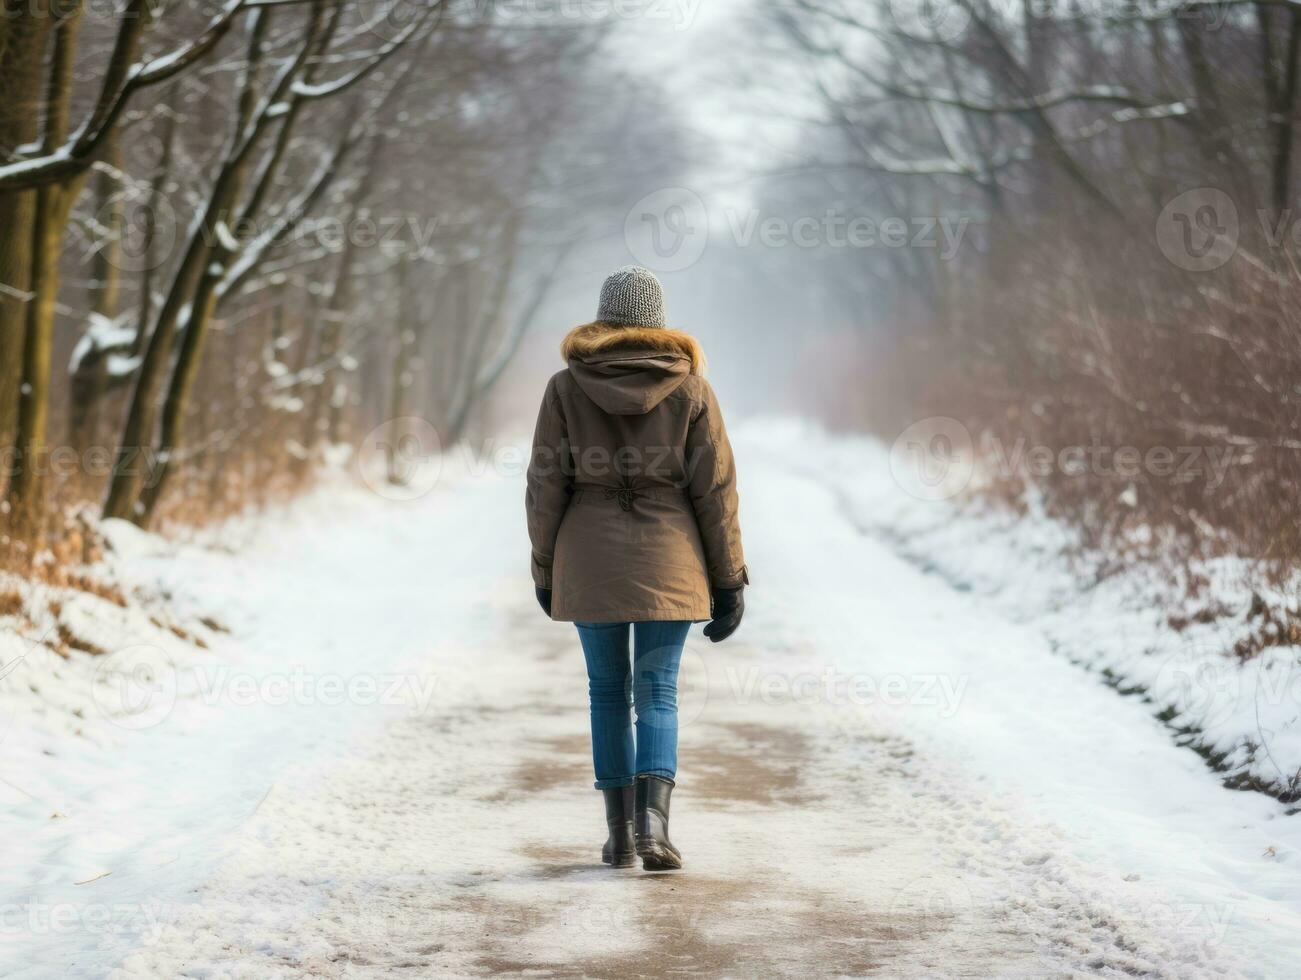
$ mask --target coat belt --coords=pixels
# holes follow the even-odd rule
[[[573,490],[577,492],[600,492],[604,500],[616,500],[623,511],[628,512],[632,511],[635,500],[640,497],[659,497],[664,495],[681,496],[687,492],[682,488],[661,485],[640,487],[624,486],[614,486],[586,483],[574,483]]]

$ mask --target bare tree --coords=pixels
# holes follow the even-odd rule
[[[1295,555],[1301,543],[1292,501],[1301,473],[1293,446],[1301,409],[1292,380],[1301,375],[1301,348],[1280,326],[1291,317],[1300,283],[1286,233],[1295,193],[1293,171],[1299,37],[1295,10],[1271,3],[1197,4],[1122,13],[1026,4],[1015,10],[977,0],[941,5],[934,24],[900,4],[792,0],[774,9],[769,21],[807,73],[825,112],[810,152],[791,172],[857,184],[862,213],[876,219],[961,217],[980,226],[979,244],[943,261],[931,253],[864,254],[861,265],[895,269],[879,280],[875,333],[890,356],[876,359],[883,387],[896,386],[905,412],[964,416],[978,433],[1055,445],[1209,446],[1243,454],[1221,485],[1127,474],[1047,475],[1038,481],[1050,504],[1100,538],[1124,531],[1130,521],[1160,521],[1204,543],[1209,520],[1261,555]],[[1212,268],[1197,267],[1199,241],[1183,256],[1179,234],[1213,240],[1231,227],[1236,251]],[[1180,195],[1210,187],[1232,202],[1180,212]]]

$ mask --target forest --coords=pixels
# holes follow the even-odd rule
[[[202,521],[304,486],[329,446],[345,443],[383,418],[422,413],[454,443],[508,362],[552,284],[559,263],[585,230],[571,211],[606,206],[619,188],[583,180],[600,162],[576,158],[573,134],[608,121],[617,104],[592,111],[593,87],[570,70],[593,53],[600,31],[512,31],[472,4],[232,1],[168,5],[140,3],[11,3],[0,28],[0,445],[4,445],[8,559],[31,560],[35,543],[60,540],[83,511],[149,526],[158,520]]]
[[[612,85],[604,7],[578,17],[563,4],[250,0],[173,5],[12,1],[0,26],[0,444],[4,447],[9,558],[31,559],[31,543],[64,535],[76,511],[138,522],[203,520],[305,485],[330,446],[353,442],[385,420],[419,415],[450,445],[462,438],[546,304],[568,257],[616,221],[636,191],[697,173],[714,134],[692,131],[654,84]],[[1301,29],[1291,3],[1017,3],[794,0],[745,11],[736,73],[753,91],[751,111],[782,115],[794,137],[783,150],[739,164],[758,202],[774,212],[964,222],[962,248],[818,249],[792,268],[786,253],[756,256],[755,269],[776,263],[828,312],[811,342],[841,347],[841,371],[816,408],[835,422],[891,436],[917,417],[957,417],[994,473],[991,492],[1014,499],[1029,481],[1094,543],[1128,549],[1134,527],[1164,527],[1170,547],[1237,550],[1284,570],[1298,553],[1298,350],[1294,141]],[[1014,459],[1026,446],[1131,448],[1158,465],[1026,468]],[[1218,465],[1180,465],[1183,453]]]

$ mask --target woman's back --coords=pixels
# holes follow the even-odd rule
[[[702,374],[704,360],[696,340],[676,330],[595,323],[571,331],[561,348],[569,366],[552,377],[543,400],[530,470],[529,512],[536,575],[550,548],[552,576],[543,578],[554,591],[552,612],[555,619],[594,621],[710,618],[710,588],[734,588],[746,581],[736,511],[735,471],[717,400]]]

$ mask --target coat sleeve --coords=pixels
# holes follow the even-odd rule
[[[552,565],[557,535],[571,495],[571,478],[568,463],[569,447],[566,420],[553,376],[545,391],[536,424],[527,475],[526,505],[527,523],[532,549],[531,568],[535,586],[548,589],[552,588]]]
[[[688,435],[686,462],[689,492],[701,534],[712,588],[736,588],[750,582],[744,559],[739,522],[735,463],[718,402],[710,385],[704,381],[702,403],[691,423]]]

